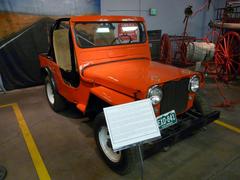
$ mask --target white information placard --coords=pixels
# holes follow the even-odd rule
[[[160,132],[154,112],[150,99],[146,99],[137,101],[125,104],[108,107],[104,108],[104,112],[109,133],[112,144],[113,150],[116,151],[124,149],[131,145],[148,140],[159,137],[161,136]]]

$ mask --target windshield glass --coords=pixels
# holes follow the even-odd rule
[[[139,22],[111,22],[97,23],[93,22],[95,23],[76,23],[75,26],[75,30],[76,40],[79,47],[86,48],[108,46],[127,44],[143,43],[146,39],[146,36],[144,27],[143,23]]]

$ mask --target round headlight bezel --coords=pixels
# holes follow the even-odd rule
[[[153,105],[156,105],[160,103],[162,99],[163,95],[163,92],[160,86],[156,85],[152,86],[148,91],[148,93],[147,98],[151,98],[150,99]]]
[[[194,75],[194,76],[190,78],[189,83],[189,91],[196,93],[198,91],[200,87],[200,77],[196,75]]]

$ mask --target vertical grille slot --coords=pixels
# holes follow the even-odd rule
[[[163,85],[163,98],[161,102],[160,111],[161,114],[163,114],[169,111],[174,110],[177,112],[175,113],[180,113],[184,111],[187,105],[188,99],[188,95],[189,91],[188,90],[189,78],[185,78],[187,79],[182,79],[178,81],[172,81],[167,83]]]

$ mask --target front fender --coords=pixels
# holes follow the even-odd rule
[[[126,95],[120,93],[108,88],[102,86],[98,86],[98,87],[91,88],[90,92],[102,100],[106,102],[111,105],[117,105],[125,103],[127,103],[135,101],[135,99]]]

